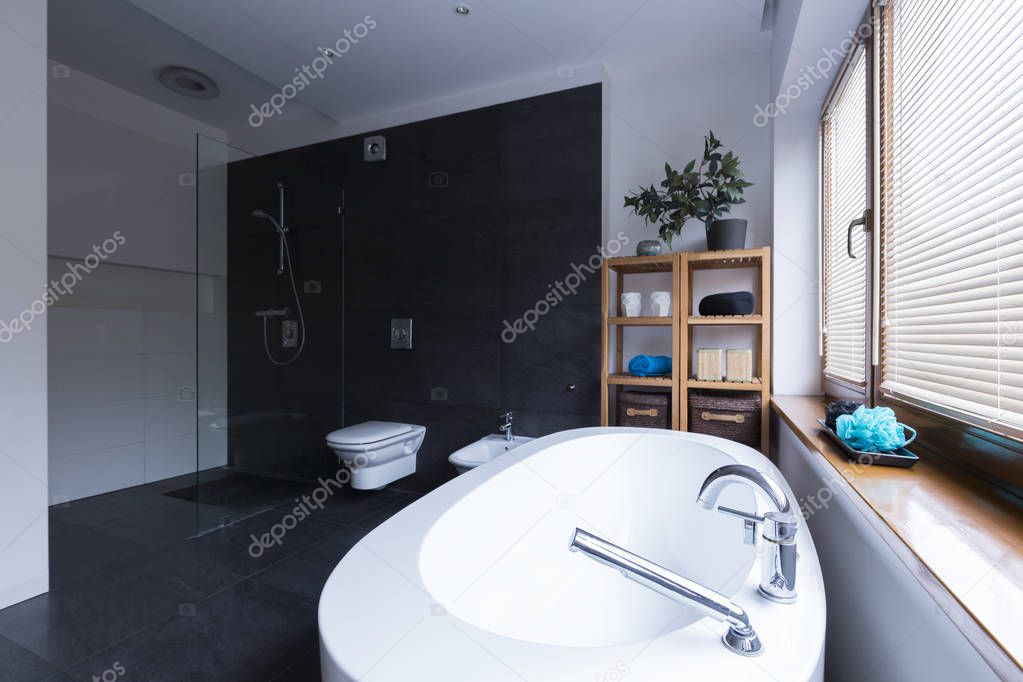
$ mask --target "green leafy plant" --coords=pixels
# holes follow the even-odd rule
[[[681,172],[674,170],[669,163],[665,163],[665,179],[661,181],[659,190],[654,184],[625,196],[624,204],[648,224],[659,224],[659,237],[670,245],[673,238],[679,235],[689,219],[700,220],[709,231],[711,223],[729,212],[732,206],[744,203],[743,191],[754,184],[744,180],[739,166],[740,160],[732,151],[721,153],[722,144],[711,131],[705,138],[703,158],[697,166],[697,160],[691,160]]]

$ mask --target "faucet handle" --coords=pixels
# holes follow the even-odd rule
[[[751,513],[723,506],[719,506],[716,510],[722,513],[756,523],[761,523],[765,520],[764,517]]]
[[[798,528],[798,519],[792,513],[776,512],[768,512],[763,516],[723,506],[718,506],[716,511],[744,520],[744,544],[753,545],[755,540],[756,525],[765,524],[764,535],[765,539],[782,544],[788,544],[794,542],[795,535]]]
[[[755,544],[756,526],[764,521],[764,517],[728,507],[720,506],[716,510],[727,515],[742,519],[744,522],[744,544],[749,545]]]

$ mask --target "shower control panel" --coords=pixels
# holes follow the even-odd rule
[[[392,318],[390,330],[390,348],[395,349],[412,350],[412,318]]]
[[[282,322],[281,331],[281,345],[285,348],[293,348],[298,346],[298,326],[296,320],[286,320]]]

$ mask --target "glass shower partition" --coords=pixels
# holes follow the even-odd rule
[[[236,161],[251,158],[251,154],[215,139],[197,135],[196,218],[196,353],[197,457],[195,499],[197,512],[197,532],[202,533],[232,521],[238,510],[224,504],[224,487],[216,485],[224,476],[228,462],[228,165]]]
[[[335,476],[339,463],[324,441],[327,433],[344,426],[343,197],[336,174],[327,173],[301,149],[258,157],[209,137],[197,137],[196,329],[197,363],[197,461],[194,491],[200,533],[264,512],[310,491],[318,476]]]

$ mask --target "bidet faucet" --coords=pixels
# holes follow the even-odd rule
[[[775,602],[790,603],[796,600],[796,575],[797,549],[795,537],[798,529],[798,519],[787,495],[780,485],[769,476],[749,466],[743,465],[726,465],[715,470],[707,478],[701,487],[697,501],[704,509],[712,510],[716,507],[718,498],[723,489],[735,483],[743,483],[763,493],[773,509],[762,516],[718,505],[717,511],[742,519],[744,523],[744,540],[746,544],[754,544],[757,526],[762,528],[761,536],[766,545],[766,551],[761,560],[761,579],[759,591],[762,596]]]
[[[513,420],[513,413],[509,411],[500,415],[499,418],[501,421],[498,428],[499,432],[504,434],[506,442],[512,442],[514,439],[512,424]]]
[[[722,640],[726,647],[738,654],[752,656],[761,654],[763,647],[744,610],[739,606],[720,593],[690,580],[607,541],[576,527],[569,546],[570,551],[579,551],[590,558],[621,572],[623,576],[686,606],[694,606],[704,615],[729,624],[729,628]]]

